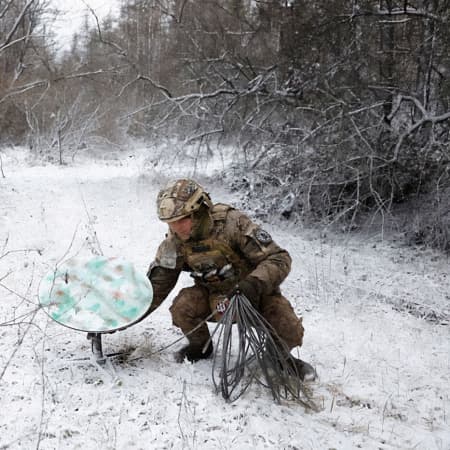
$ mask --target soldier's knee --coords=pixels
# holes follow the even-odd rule
[[[294,317],[290,316],[291,317],[281,317],[275,330],[278,334],[280,338],[284,341],[288,348],[291,349],[298,346],[302,346],[304,333],[304,329],[302,323],[302,319],[295,316]]]
[[[208,310],[208,305],[207,296],[203,289],[196,287],[182,288],[179,293],[175,298],[172,305],[169,309],[172,317],[173,324],[176,326],[181,326],[184,322],[197,317],[202,317]]]
[[[287,300],[283,299],[275,299],[264,309],[263,314],[266,319],[274,329],[278,337],[291,349],[297,346],[301,346],[303,342],[304,330],[301,317],[297,317],[293,309]]]
[[[304,333],[304,329],[302,321],[302,317],[298,318],[298,323],[295,327],[293,344],[290,348],[293,348],[297,346],[302,346],[303,342]]]

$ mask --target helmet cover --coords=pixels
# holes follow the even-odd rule
[[[159,219],[165,222],[172,222],[188,216],[197,211],[203,203],[210,207],[212,206],[209,196],[199,184],[193,180],[189,179],[180,179],[171,182],[164,188],[160,190],[157,199],[157,211]]]

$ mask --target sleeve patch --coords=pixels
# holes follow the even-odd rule
[[[254,232],[254,236],[257,241],[261,244],[265,246],[266,246],[272,242],[273,240],[270,234],[264,230],[260,228],[257,228]]]

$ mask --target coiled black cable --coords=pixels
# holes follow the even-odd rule
[[[295,361],[286,345],[278,337],[274,329],[260,313],[255,309],[244,295],[236,294],[230,299],[230,303],[212,334],[211,338],[217,333],[217,346],[214,356],[212,374],[214,384],[217,391],[228,401],[233,402],[243,395],[252,383],[256,382],[269,389],[275,401],[280,403],[282,399],[289,399],[297,401],[307,408],[317,410],[316,406],[312,400],[299,375]]]

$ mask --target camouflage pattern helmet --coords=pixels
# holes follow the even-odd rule
[[[203,204],[210,208],[212,204],[209,196],[199,184],[193,180],[189,179],[180,179],[171,182],[164,188],[160,190],[157,199],[157,211],[159,219],[165,222],[173,222],[182,218],[186,217],[199,210],[200,206]]]

